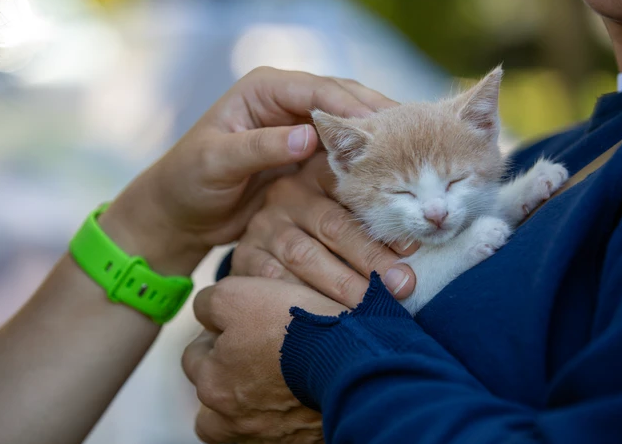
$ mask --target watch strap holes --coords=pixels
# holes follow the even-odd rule
[[[140,288],[138,292],[138,296],[141,297],[145,294],[148,288],[148,285],[143,283]]]

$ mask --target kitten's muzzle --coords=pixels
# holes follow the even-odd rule
[[[447,219],[448,214],[447,210],[438,208],[432,208],[424,210],[424,217],[426,220],[434,225],[441,230],[443,222]]]

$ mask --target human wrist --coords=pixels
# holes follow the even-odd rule
[[[190,275],[199,263],[210,250],[210,246],[205,245],[198,236],[184,231],[174,225],[161,206],[151,198],[145,198],[148,194],[136,189],[142,185],[137,183],[131,185],[114,200],[106,211],[99,217],[98,222],[106,234],[126,253],[131,256],[142,256],[153,270],[163,275]]]

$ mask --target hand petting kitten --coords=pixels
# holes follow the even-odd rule
[[[357,306],[369,284],[368,277],[373,270],[378,271],[389,288],[398,299],[408,297],[415,288],[415,275],[406,264],[396,264],[400,257],[397,253],[405,253],[396,245],[393,250],[379,242],[373,242],[353,215],[332,199],[335,178],[327,164],[326,153],[320,153],[313,158],[295,175],[280,179],[269,189],[264,206],[252,219],[232,258],[232,275],[265,277],[282,279],[294,283],[306,283],[333,299],[350,307]],[[411,245],[407,253],[416,251],[416,245]]]
[[[385,242],[418,242],[422,245],[416,253],[402,260],[414,270],[418,278],[416,288],[402,304],[412,314],[416,313],[457,276],[489,257],[506,243],[512,232],[526,216],[561,187],[569,176],[564,166],[541,159],[526,173],[507,183],[501,183],[507,167],[498,147],[499,126],[498,100],[502,69],[497,67],[474,87],[452,98],[433,103],[411,103],[389,108],[363,118],[343,119],[316,109],[312,114],[319,134],[329,153],[329,164],[337,179],[336,196],[362,222],[374,240]]]
[[[502,182],[507,169],[498,146],[499,127],[498,100],[502,69],[496,68],[472,88],[454,97],[433,103],[411,103],[393,106],[361,118],[340,118],[316,109],[312,114],[319,135],[328,152],[328,165],[324,153],[316,155],[297,175],[280,179],[269,190],[266,205],[252,220],[233,257],[231,274],[282,278],[291,282],[306,283],[339,302],[351,307],[360,301],[367,286],[367,278],[373,269],[379,270],[386,284],[411,314],[415,314],[456,277],[492,255],[507,242],[515,228],[535,209],[565,183],[569,174],[562,165],[541,159],[527,172],[510,181]],[[383,243],[408,256],[399,260]],[[349,215],[333,198],[354,213]]]

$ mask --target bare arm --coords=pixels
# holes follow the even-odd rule
[[[348,116],[370,113],[375,107],[390,106],[393,102],[357,84],[345,83],[308,74],[263,68],[254,71],[242,79],[209,110],[189,132],[158,162],[132,183],[100,218],[101,227],[127,254],[143,256],[154,270],[164,275],[189,274],[212,246],[232,242],[242,234],[250,218],[262,204],[265,188],[279,167],[299,162],[313,154],[318,142],[317,134],[308,123],[308,110],[317,107],[336,114]],[[160,328],[133,309],[109,302],[104,293],[66,254],[25,307],[0,332],[0,443],[5,444],[55,443],[70,444],[82,442],[155,339]],[[271,175],[258,174],[265,170],[273,170]]]
[[[65,254],[27,304],[0,332],[0,443],[81,443],[157,337],[160,327],[138,312],[124,305],[110,303],[103,290],[82,271],[69,254]],[[176,254],[154,235],[148,244],[140,229],[146,226],[138,220],[125,221],[119,204],[115,204],[101,218],[101,226],[127,253],[143,255],[155,270],[163,274],[189,274],[207,250],[188,247],[185,254],[181,250]]]

